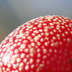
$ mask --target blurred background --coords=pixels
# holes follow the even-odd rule
[[[11,32],[20,25],[32,19],[40,16],[51,15],[59,15],[66,16],[72,18],[72,0],[0,0],[0,42]]]

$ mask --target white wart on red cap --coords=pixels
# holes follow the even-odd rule
[[[72,20],[66,17],[58,16],[47,16],[43,17],[39,17],[35,19],[29,20],[31,21],[24,23],[26,24],[23,24],[16,29],[5,38],[5,40],[3,40],[0,46],[0,72],[72,72]]]

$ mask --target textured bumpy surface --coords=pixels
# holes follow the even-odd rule
[[[44,17],[39,17],[35,19],[33,19],[28,22],[24,24],[23,24],[16,29],[5,38],[5,40],[3,40],[0,46],[0,72],[72,72],[72,20],[66,17],[58,16],[46,16]]]

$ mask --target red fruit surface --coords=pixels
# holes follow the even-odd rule
[[[46,16],[44,17],[39,17],[35,19],[29,20],[31,21],[24,23],[26,24],[23,24],[17,28],[5,38],[2,42],[0,46],[0,72],[72,72],[72,20],[66,17],[58,16]]]

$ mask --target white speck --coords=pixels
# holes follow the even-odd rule
[[[15,46],[11,46],[10,49],[13,49],[14,47]]]
[[[13,64],[13,68],[16,69],[17,67],[17,65],[15,64]]]
[[[27,62],[27,58],[23,58],[25,59],[22,61]]]
[[[63,34],[62,32],[62,36],[65,36],[64,32]]]
[[[40,49],[38,47],[37,52],[40,52]]]
[[[36,44],[40,46],[42,44],[40,42],[36,42],[38,43]]]
[[[42,38],[39,40],[42,42],[45,40]]]
[[[48,57],[45,55],[44,54],[43,59],[46,59]]]
[[[39,29],[39,32],[43,32],[43,30],[41,29]]]
[[[15,62],[18,57],[18,55],[13,55],[12,58],[13,62],[14,60]]]
[[[29,70],[29,66],[27,64],[25,68],[27,70]]]
[[[32,46],[35,46],[35,43],[31,43]]]
[[[48,42],[45,42],[45,46],[48,46]]]
[[[51,35],[53,35],[53,32],[50,32]]]
[[[72,34],[72,31],[69,32]]]
[[[22,45],[21,44],[21,42],[18,42],[18,46]]]
[[[31,57],[30,62],[31,65],[33,63],[33,59]]]
[[[34,67],[33,63],[31,66],[31,69],[35,68]]]
[[[25,56],[25,54],[23,52],[21,55],[21,58],[24,58]]]
[[[63,29],[66,27],[62,26],[62,30]]]
[[[68,31],[65,31],[65,34],[68,34]]]
[[[54,49],[54,52],[57,53],[57,51],[58,50]]]
[[[3,65],[0,61],[0,66],[4,66]]]
[[[52,51],[52,49],[49,49],[50,54]]]
[[[38,59],[41,55],[39,52],[37,55]]]
[[[12,64],[7,64],[10,69],[11,65]]]
[[[47,53],[47,49],[43,49],[43,53]]]
[[[19,52],[18,49],[15,49],[14,53],[18,53]]]
[[[53,36],[54,41],[55,39],[57,38]]]
[[[20,62],[22,60],[19,58],[17,58],[17,62]]]
[[[23,49],[26,47],[26,44],[23,44],[19,47]]]
[[[22,68],[23,68],[24,64],[22,63],[20,63],[19,67]]]
[[[41,62],[40,61],[40,59],[37,59],[37,63]]]
[[[27,53],[28,51],[29,53],[29,49],[27,47],[24,51]]]

